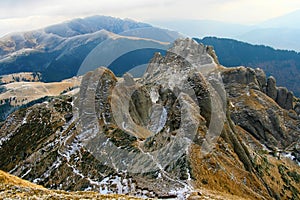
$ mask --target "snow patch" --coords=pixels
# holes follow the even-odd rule
[[[9,140],[13,134],[13,132],[4,137],[0,138],[0,149],[1,147],[4,142]]]
[[[156,133],[157,133],[163,129],[167,120],[167,111],[164,106],[162,112],[159,122],[159,125]]]
[[[99,193],[100,192],[102,194],[110,194],[114,193],[121,194],[125,194],[134,193],[135,191],[135,184],[133,183],[131,178],[127,179],[117,175],[113,176],[112,175],[110,176],[105,178],[99,183],[100,189]]]
[[[157,91],[153,88],[151,88],[150,95],[150,96],[152,103],[156,103],[159,99],[159,95]]]
[[[23,178],[30,173],[32,169],[31,168],[26,172],[24,172],[26,173],[22,175],[21,178]]]
[[[184,187],[186,188],[179,189],[175,189],[170,191],[169,194],[172,195],[176,195],[177,197],[176,199],[180,200],[184,200],[187,199],[190,194],[190,190],[191,191],[189,187]]]
[[[161,107],[154,109],[151,114],[151,121],[148,126],[149,130],[150,130],[155,134],[160,132],[164,127],[166,123],[167,119],[167,111],[164,107]]]
[[[300,162],[297,160],[295,156],[294,156],[289,152],[290,153],[285,152],[280,154],[282,155],[282,156],[291,160],[297,163],[298,165],[299,166],[300,166]]]
[[[66,145],[66,149],[67,148],[65,151],[61,152],[58,151],[59,154],[67,159],[68,163],[70,160],[72,155],[75,154],[75,153],[80,151],[81,146],[78,141],[73,141],[71,145]],[[67,141],[67,140],[68,139],[64,140]]]
[[[47,171],[43,174],[44,178],[48,178],[51,174],[52,171],[58,168],[58,166],[60,166],[62,162],[61,161],[59,157],[57,159]]]
[[[33,183],[37,184],[41,181],[43,180],[41,178],[37,178],[33,180]]]

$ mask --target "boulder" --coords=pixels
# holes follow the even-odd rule
[[[277,97],[277,93],[276,82],[275,78],[272,76],[270,76],[267,81],[266,94],[275,101],[276,101]]]
[[[256,78],[258,82],[259,86],[261,90],[261,91],[265,92],[267,83],[266,79],[266,75],[264,71],[262,69],[258,68],[255,69]]]
[[[287,88],[283,87],[279,87],[277,90],[277,96],[276,101],[278,104],[278,105],[287,110],[293,109],[293,97],[294,97],[292,92],[288,91]]]
[[[280,107],[281,106],[283,108],[285,107],[287,96],[288,91],[287,88],[283,87],[278,87],[277,92],[277,96],[276,101]]]
[[[241,86],[248,86],[253,89],[261,90],[261,87],[259,81],[263,82],[261,77],[260,76],[258,81],[257,76],[257,75],[255,70],[247,67],[235,67],[237,68],[232,68],[224,70],[224,71],[222,74],[223,81],[225,85],[237,84]]]
[[[294,96],[293,92],[289,91],[287,95],[287,97],[285,105],[285,109],[286,109],[288,110],[293,109],[293,102]]]
[[[276,79],[272,76],[270,76],[267,81],[267,84],[265,93],[271,98],[281,107],[287,110],[293,109],[293,101],[294,97],[293,92],[289,91],[288,90],[287,88],[283,87],[276,87]]]

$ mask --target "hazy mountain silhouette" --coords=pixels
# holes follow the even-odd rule
[[[176,30],[191,37],[195,37],[202,38],[208,36],[212,36],[230,38],[239,40],[255,44],[260,44],[270,46],[277,49],[284,49],[291,50],[300,51],[300,38],[299,40],[300,29],[298,23],[300,20],[300,9],[291,13],[278,17],[257,24],[251,25],[234,24],[225,22],[210,20],[167,20],[153,21],[152,23],[157,25]]]

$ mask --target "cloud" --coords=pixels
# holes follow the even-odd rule
[[[158,1],[148,0],[109,0],[90,0],[86,1],[78,0],[38,0],[40,1],[32,0],[2,0],[0,3],[0,18],[11,18],[35,16],[64,16],[69,17],[78,16],[82,16],[98,14],[113,15],[123,17],[132,17],[141,19],[158,18],[197,18],[195,19],[204,18],[224,19],[234,21],[244,20],[249,21],[250,17],[256,20],[262,19],[267,17],[271,18],[275,15],[279,15],[300,8],[300,2],[297,0],[289,0],[289,4],[284,0],[263,0],[265,1],[255,0],[250,1],[246,0],[187,0],[183,1],[177,0],[162,0]]]
[[[33,30],[43,28],[43,27],[65,21],[66,19],[65,17],[59,16],[55,17],[51,16],[32,16],[30,17],[14,18],[4,19],[0,19],[0,25],[1,23],[0,30],[0,37],[13,32],[19,32]]]
[[[7,18],[26,17],[36,15],[47,15],[51,16],[56,15],[65,15],[70,16],[88,14],[102,13],[102,12],[106,13],[130,11],[130,9],[137,9],[141,7],[149,7],[154,6],[160,4],[160,3],[147,0],[140,0],[142,1],[134,0],[127,0],[125,4],[123,0],[113,0],[109,1],[99,0],[91,0],[87,1],[77,0],[63,0],[65,1],[57,0],[41,0],[37,1],[33,0],[27,0],[23,1],[21,0],[13,1],[9,1],[5,0],[0,2],[0,18]]]

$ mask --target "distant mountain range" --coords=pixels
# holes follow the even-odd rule
[[[154,53],[160,49],[166,49],[168,44],[181,36],[178,33],[164,29],[153,27],[151,25],[130,20],[122,20],[117,18],[102,16],[94,16],[82,19],[77,19],[48,27],[39,30],[8,35],[0,39],[0,75],[21,72],[40,72],[42,75],[42,80],[47,82],[54,81],[59,81],[77,75],[78,70],[82,73],[87,72],[80,68],[82,63],[92,50],[104,41],[108,43],[113,42],[114,46],[106,45],[105,52],[112,52],[111,48],[115,48],[122,53],[120,46],[126,44],[126,48],[134,43],[136,45],[134,50],[145,47],[152,49],[149,53],[149,49],[139,64],[143,64],[147,63]],[[109,66],[110,62],[107,62],[107,57],[101,56],[101,54],[97,54],[98,61],[93,67],[89,62],[89,70],[92,70],[102,65]],[[119,75],[119,71],[112,70]],[[127,53],[124,48],[123,53]],[[128,63],[129,67],[133,64]]]
[[[273,47],[273,48],[300,51],[300,40],[299,36],[300,32],[299,22],[300,18],[300,10],[298,10],[283,16],[268,20],[264,22],[250,26],[238,24],[233,24],[224,22],[209,20],[169,20],[153,21],[150,23],[160,26],[168,28],[174,30],[176,30],[191,37],[200,37],[213,36],[225,38],[230,38],[239,40],[247,42],[254,44],[261,44]]]
[[[94,16],[82,19],[76,19],[42,29],[33,31],[8,35],[0,39],[0,75],[23,72],[39,72],[41,75],[41,80],[47,82],[60,81],[76,75],[82,75],[88,71],[91,71],[100,66],[106,66],[112,70],[117,76],[121,76],[126,72],[130,71],[136,77],[141,76],[144,72],[149,61],[153,56],[155,51],[163,54],[172,42],[179,37],[183,37],[183,35],[175,31],[154,27],[149,24],[103,16]],[[205,44],[214,46],[219,56],[220,63],[225,66],[235,66],[242,65],[249,66],[254,68],[259,67],[265,70],[267,74],[276,77],[279,86],[285,86],[294,91],[297,96],[300,96],[299,82],[300,78],[300,61],[299,54],[293,51],[287,51],[277,50],[264,46],[253,45],[229,39],[220,39],[213,37],[207,37],[202,39],[196,39],[197,41]],[[221,33],[228,36],[235,34],[241,34],[255,28],[256,27],[241,26],[233,24],[223,24],[219,22],[202,21],[198,27],[199,21],[193,21],[192,25],[185,21],[179,21],[176,25],[180,24],[182,29],[191,34],[198,31],[206,34]],[[284,18],[279,18],[269,22],[269,26],[262,24],[267,28],[273,29],[280,24],[284,24]],[[287,24],[286,34],[291,28],[295,28],[295,24],[291,22]],[[262,31],[259,35],[268,37],[269,40],[273,39],[268,34],[264,35]],[[285,19],[296,18],[297,12],[292,15]],[[281,34],[280,30],[274,32],[274,41],[276,38],[276,34]],[[293,42],[292,36],[287,39]],[[249,34],[249,36],[255,37],[255,34]],[[257,29],[258,32],[263,29]]]
[[[228,67],[241,66],[247,66],[253,68],[261,68],[265,71],[268,76],[272,76],[276,77],[278,85],[286,87],[294,92],[296,96],[300,97],[300,54],[294,51],[280,50],[276,50],[270,47],[265,46],[261,45],[253,45],[235,40],[229,39],[220,38],[212,37],[206,37],[202,39],[195,39],[196,41],[204,44],[213,46],[218,56],[218,58],[221,64]]]

